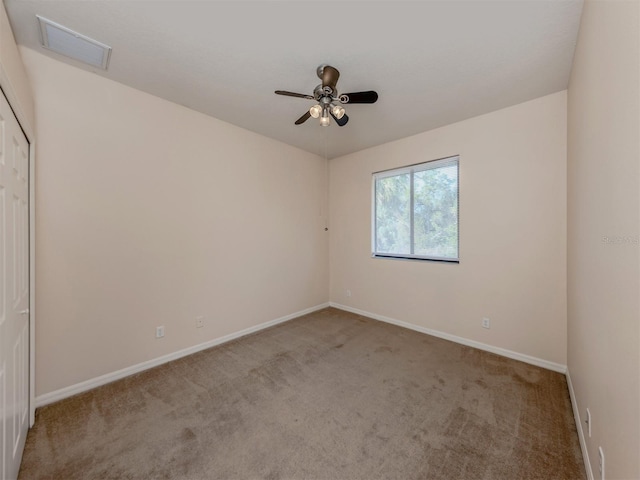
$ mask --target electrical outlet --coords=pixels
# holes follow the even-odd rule
[[[351,290],[347,289],[346,291],[346,295],[347,297],[351,297],[352,293],[351,295]]]
[[[603,451],[602,447],[598,447],[599,462],[600,480],[605,480],[605,460]]]
[[[197,316],[195,320],[195,322],[196,328],[200,328],[204,327],[204,316]]]
[[[587,424],[588,428],[588,436],[590,439],[591,435],[591,416],[589,408],[587,408],[586,411],[586,416],[585,423]]]
[[[165,334],[165,327],[163,326],[157,326],[156,329],[156,338],[163,338]]]
[[[490,319],[486,317],[485,317],[483,318],[482,319],[482,327],[488,329],[490,329]]]

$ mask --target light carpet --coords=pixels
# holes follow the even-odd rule
[[[561,374],[336,309],[328,308],[38,409],[35,425],[28,435],[20,476],[20,480],[127,479],[403,479],[509,479],[586,479],[565,378]]]

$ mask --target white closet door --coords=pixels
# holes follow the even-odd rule
[[[29,190],[29,145],[4,95],[0,91],[0,422],[0,440],[2,444],[0,475],[3,480],[16,480],[28,429],[29,375]]]

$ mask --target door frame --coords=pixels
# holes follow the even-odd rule
[[[29,419],[29,427],[32,427],[35,421],[35,320],[36,315],[35,298],[35,192],[35,176],[36,142],[35,131],[24,112],[24,109],[0,58],[0,88],[4,94],[13,112],[29,143],[29,166],[28,177],[29,199],[29,318],[29,397],[28,401]]]

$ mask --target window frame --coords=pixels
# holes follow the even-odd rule
[[[372,173],[372,213],[371,246],[372,258],[381,258],[405,260],[432,261],[456,264],[460,262],[460,164],[459,155],[451,156],[396,168],[383,170]],[[380,253],[376,251],[377,247],[377,217],[376,186],[377,180],[390,177],[406,174],[410,174],[410,248],[412,252],[415,248],[414,229],[414,174],[418,172],[439,168],[447,167],[455,164],[457,171],[456,184],[457,210],[456,214],[457,222],[457,254],[455,258],[420,255],[412,254]]]

